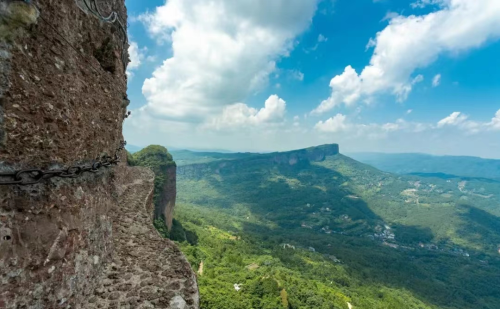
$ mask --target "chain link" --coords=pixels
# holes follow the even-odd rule
[[[85,172],[96,173],[102,168],[106,168],[112,165],[117,165],[120,161],[119,152],[125,149],[126,141],[121,141],[119,147],[117,148],[113,157],[106,155],[101,156],[96,158],[91,165],[76,165],[63,169],[48,170],[36,169],[27,169],[5,173],[0,173],[0,179],[6,178],[8,181],[0,181],[0,185],[31,185],[39,183],[44,180],[56,177],[63,178],[76,178],[80,176]]]

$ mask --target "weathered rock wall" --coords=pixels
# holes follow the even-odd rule
[[[5,189],[1,190],[2,204],[0,211],[0,233],[2,238],[0,248],[0,307],[11,308],[21,308],[26,305],[35,308],[52,308],[81,303],[85,297],[92,294],[97,283],[95,279],[103,270],[105,262],[109,260],[113,250],[113,244],[111,238],[112,226],[109,214],[116,202],[113,196],[112,177],[111,173],[101,173],[69,182],[65,181],[57,181],[50,184],[55,187],[48,190],[38,186],[7,193]]]
[[[152,225],[153,173],[146,169],[129,169],[122,164],[118,167],[101,169],[95,173],[86,173],[76,178],[52,178],[30,186],[0,186],[0,308],[198,308],[198,293],[196,279],[186,259],[173,242],[162,239]],[[122,138],[122,125],[128,102],[126,95],[126,75],[123,57],[128,58],[120,27],[103,22],[88,12],[82,0],[47,0],[29,1],[0,0],[0,181],[12,180],[1,175],[20,169],[50,170],[91,163],[93,159],[104,154],[113,155]],[[126,12],[123,0],[97,1],[103,15],[115,11],[126,26]],[[175,204],[175,168],[168,173],[168,181],[164,189],[167,209],[172,209]],[[165,216],[171,220],[171,210]]]
[[[0,173],[24,168],[47,169],[66,167],[79,163],[87,163],[103,153],[113,154],[122,138],[121,129],[127,103],[125,69],[121,60],[122,39],[116,27],[101,22],[93,16],[82,11],[74,0],[49,1],[45,0],[35,1],[38,8],[25,2],[2,0],[0,7]],[[53,179],[31,186],[0,186],[0,308],[57,308],[74,307],[92,294],[98,283],[97,275],[101,273],[113,252],[111,211],[117,206],[117,197],[114,188],[115,175],[112,169],[106,169],[94,174],[87,174],[75,179]],[[102,8],[102,12],[118,11],[122,19],[126,20],[124,0],[110,0]]]
[[[3,40],[0,52],[1,67],[5,68],[6,80],[0,92],[0,104],[2,108],[3,123],[0,128],[3,132],[4,139],[0,145],[0,158],[4,163],[35,167],[47,167],[57,163],[69,164],[94,158],[104,152],[113,153],[122,137],[122,126],[126,105],[126,79],[125,70],[121,59],[122,47],[121,38],[114,26],[100,22],[97,18],[82,11],[74,0],[52,1],[37,1],[40,8],[39,15],[35,23],[25,26],[23,33]],[[17,23],[10,20],[8,8],[14,6],[10,15],[21,14],[19,11],[33,10],[33,6],[18,1],[2,3],[7,8],[2,19],[4,23]],[[121,18],[126,18],[123,0],[106,1],[112,4],[113,9],[121,13]]]
[[[155,216],[160,217],[164,216],[166,224],[169,230],[171,230],[176,199],[176,174],[177,168],[175,163],[167,168],[166,175],[165,174],[166,180],[163,188],[160,193],[160,197],[159,202],[155,211]]]

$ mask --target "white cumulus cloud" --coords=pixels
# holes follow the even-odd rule
[[[337,114],[337,115],[326,120],[317,122],[315,126],[315,130],[322,133],[337,133],[341,132],[348,133],[348,136],[355,138],[365,137],[371,139],[380,139],[388,137],[389,134],[393,134],[397,132],[403,132],[407,134],[418,133],[436,128],[429,123],[409,122],[402,119],[398,119],[394,122],[389,122],[380,124],[378,123],[358,123],[350,121],[344,114]]]
[[[393,93],[399,101],[404,100],[412,89],[414,79],[410,78],[416,69],[426,67],[435,61],[440,55],[464,51],[479,47],[488,41],[499,39],[500,32],[500,0],[447,0],[442,2],[439,10],[422,16],[394,16],[385,29],[379,32],[369,45],[375,48],[369,65],[364,68],[359,75],[351,66],[346,67],[344,73],[333,78],[330,84],[332,95],[321,103],[313,112],[317,114],[325,112],[341,104],[352,105],[361,100],[369,102],[372,96],[382,93]]]
[[[487,124],[491,129],[496,130],[500,130],[500,110],[498,110],[490,123]]]
[[[446,0],[418,0],[418,1],[411,3],[410,6],[415,9],[416,8],[425,8],[426,6],[433,5],[442,5],[444,4]]]
[[[440,85],[441,79],[441,74],[436,74],[438,75],[435,75],[432,82],[432,86],[434,87],[438,87]]]
[[[340,113],[330,118],[325,121],[320,121],[315,125],[315,129],[322,132],[329,132],[334,133],[343,131],[347,130],[349,126],[346,122],[346,116]]]
[[[293,47],[293,39],[308,27],[316,10],[317,0],[238,0],[169,0],[152,13],[144,15],[140,18],[146,25],[149,32],[152,36],[164,42],[171,42],[173,56],[165,60],[144,83],[142,91],[147,100],[147,104],[141,111],[160,118],[181,121],[201,122],[208,117],[218,114],[227,106],[234,108],[234,103],[241,102],[250,94],[254,93],[267,84],[269,75],[276,70],[276,62],[280,57],[287,56]]]
[[[332,95],[327,99],[323,101],[318,108],[312,112],[317,114],[325,112],[343,103],[348,106],[355,104],[359,100],[361,96],[362,88],[362,84],[355,70],[350,66],[348,66],[342,75],[335,76],[330,82],[330,86],[332,90]]]
[[[145,47],[141,49],[136,42],[132,41],[131,40],[128,51],[129,53],[130,61],[127,68],[130,69],[135,69],[139,68],[143,61],[145,57],[145,53],[147,52],[147,48]]]
[[[301,71],[297,70],[291,70],[290,73],[290,77],[293,79],[300,80],[298,81],[303,81],[304,79],[304,75]]]
[[[133,70],[134,70],[138,69],[141,65],[145,57],[147,50],[147,48],[145,47],[141,49],[136,42],[132,41],[130,41],[128,50],[130,61],[128,64],[126,73],[131,79],[134,75]]]
[[[460,112],[453,112],[453,113],[448,116],[449,117],[444,118],[437,123],[437,126],[440,128],[446,126],[455,126],[459,125],[463,123],[467,120],[468,117]]]
[[[382,126],[382,130],[389,132],[396,131],[400,129],[400,125],[397,123],[387,123],[383,125]]]
[[[318,39],[318,43],[325,42],[329,41],[328,40],[328,38],[321,34],[319,34]]]
[[[468,134],[475,134],[481,132],[500,130],[500,110],[498,110],[495,115],[490,122],[485,122],[469,120],[468,116],[463,114],[460,112],[454,112],[447,117],[439,121],[437,125],[438,128],[442,128],[446,126],[452,127],[456,127],[464,131]]]
[[[286,109],[286,102],[276,95],[271,95],[265,102],[264,107],[259,110],[248,106],[243,103],[237,103],[224,107],[222,114],[213,118],[203,126],[203,127],[219,130],[229,128],[233,128],[258,125],[263,124],[276,123],[282,121],[285,115]]]

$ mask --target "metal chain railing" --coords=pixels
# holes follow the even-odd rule
[[[83,0],[83,2],[88,11],[96,17],[103,22],[110,24],[117,24],[118,27],[123,37],[122,40],[122,52],[121,56],[124,67],[126,69],[128,61],[127,54],[126,54],[128,46],[128,37],[126,29],[119,16],[117,12],[112,11],[109,16],[104,16],[100,10],[96,0]]]
[[[74,165],[64,169],[47,170],[37,169],[25,169],[4,173],[0,173],[0,185],[32,185],[48,179],[56,177],[63,178],[77,178],[86,172],[95,173],[102,168],[106,168],[112,165],[117,165],[120,161],[119,152],[125,149],[126,141],[121,141],[119,146],[116,150],[114,156],[105,155],[98,157],[89,165]],[[9,179],[5,181],[1,181],[1,179]]]

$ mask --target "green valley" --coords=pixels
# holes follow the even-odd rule
[[[500,308],[499,274],[500,268],[500,184],[495,180],[405,176],[380,171],[336,152],[335,144],[284,153],[252,154],[183,153],[183,164],[178,166],[176,219],[169,237],[179,241],[194,270],[198,271],[202,308],[350,308],[470,308]]]

